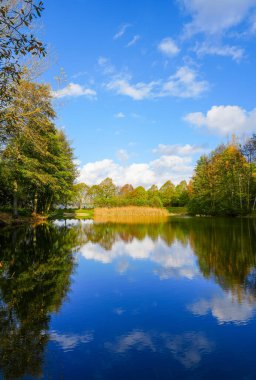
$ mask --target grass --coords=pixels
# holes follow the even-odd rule
[[[165,220],[169,217],[169,213],[166,209],[158,208],[145,207],[133,206],[129,206],[125,207],[101,208],[95,208],[94,213],[94,221],[97,222],[129,223],[155,223],[160,222]]]
[[[57,210],[55,210],[53,214],[51,216],[54,218],[71,217],[79,219],[87,218],[85,219],[92,218],[93,216],[94,209],[59,209]]]

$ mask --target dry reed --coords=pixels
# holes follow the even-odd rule
[[[101,208],[96,208],[94,211],[94,221],[97,222],[129,223],[157,223],[161,222],[166,221],[169,215],[168,211],[165,209],[147,207],[131,206],[125,207]]]

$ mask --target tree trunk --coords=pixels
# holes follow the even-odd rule
[[[35,191],[34,198],[34,202],[33,213],[36,214],[37,214],[38,206],[38,193],[39,192]]]
[[[253,211],[255,210],[256,202],[256,197],[254,198],[253,209],[252,207]]]
[[[51,195],[49,200],[46,206],[45,210],[48,215],[48,213],[51,207],[53,196]]]
[[[18,185],[16,179],[13,183],[13,217],[16,218],[18,217]]]

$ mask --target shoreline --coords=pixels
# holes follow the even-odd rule
[[[47,216],[38,215],[22,216],[18,216],[17,218],[13,218],[13,217],[11,213],[4,212],[0,212],[0,227],[14,226],[26,224],[36,224],[45,222],[48,218]]]
[[[256,218],[256,214],[254,213],[246,215],[231,216],[225,215],[220,215],[216,216],[210,215],[192,215],[188,213],[183,210],[176,210],[179,212],[173,212],[174,210],[163,209],[159,209],[159,214],[152,214],[150,208],[148,208],[148,214],[143,214],[134,212],[134,207],[131,215],[127,215],[127,208],[122,211],[120,207],[117,212],[111,208],[105,208],[102,216],[101,211],[98,207],[95,214],[95,209],[91,210],[85,209],[76,210],[72,209],[69,211],[68,209],[62,210],[57,210],[51,214],[44,216],[39,214],[27,216],[18,216],[17,218],[13,218],[12,214],[7,212],[0,212],[0,227],[17,226],[28,224],[38,224],[43,223],[49,220],[58,219],[67,219],[71,218],[78,219],[91,219],[97,222],[109,221],[113,221],[113,219],[117,219],[117,221],[125,216],[128,217],[130,223],[132,221],[129,219],[148,218],[154,220],[163,217],[167,218],[180,217],[211,218],[232,218],[252,219]],[[138,209],[142,210],[144,208],[139,206],[138,205]],[[122,212],[126,210],[126,214]]]

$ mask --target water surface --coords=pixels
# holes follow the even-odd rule
[[[9,379],[23,378],[66,379],[256,379],[255,354],[256,322],[256,221],[247,219],[177,218],[165,223],[129,224],[93,223],[89,221],[66,220],[40,225],[36,227],[28,226],[0,230],[0,371],[2,378]]]

